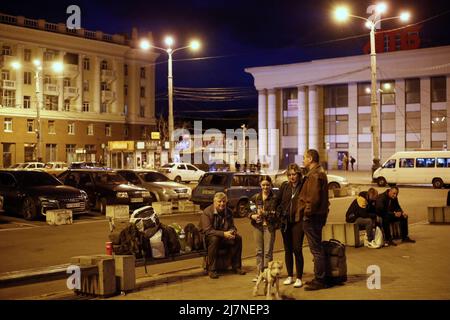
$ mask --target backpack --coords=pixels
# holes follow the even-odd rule
[[[329,285],[333,286],[347,281],[347,269],[345,249],[345,245],[339,241],[334,239],[330,239],[332,240],[322,242],[322,246],[325,254],[325,269],[326,271],[325,282]]]
[[[145,252],[143,245],[143,236],[136,226],[133,223],[120,232],[118,241],[116,241],[117,245],[113,246],[114,253],[118,255],[135,255],[136,258],[142,258]]]
[[[150,206],[145,206],[134,211],[131,216],[130,219],[130,223],[132,223],[136,225],[138,229],[142,232],[150,228],[156,228],[156,229],[155,233],[159,227],[160,223],[158,215],[154,212],[154,209]]]
[[[173,227],[164,225],[165,224],[161,224],[162,234],[162,240],[164,244],[166,255],[172,255],[179,254],[181,249],[181,247],[178,236],[175,229]]]
[[[204,249],[203,248],[203,241],[200,233],[198,228],[193,224],[189,222],[184,228],[186,243],[186,245],[187,249],[188,247],[192,250],[196,251]]]

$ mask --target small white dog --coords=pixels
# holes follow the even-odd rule
[[[258,274],[258,279],[254,287],[253,292],[253,296],[257,296],[258,292],[259,284],[263,281],[265,282],[264,293],[268,301],[272,299],[272,289],[276,290],[273,293],[275,295],[275,299],[280,300],[279,287],[279,280],[281,275],[281,271],[283,267],[283,262],[279,261],[272,261],[268,263],[268,267]]]

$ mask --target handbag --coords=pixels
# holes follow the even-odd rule
[[[384,243],[384,238],[383,233],[380,227],[377,226],[375,230],[375,233],[374,240],[373,240],[368,244],[368,248],[378,249],[379,248],[383,247]]]

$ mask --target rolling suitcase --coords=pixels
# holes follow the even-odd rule
[[[339,241],[334,239],[330,239],[329,241],[323,241],[322,244],[325,255],[326,264],[326,276],[325,278],[327,285],[333,286],[347,281],[347,268],[345,250],[345,245]]]

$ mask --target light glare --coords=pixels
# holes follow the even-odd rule
[[[198,50],[200,47],[200,42],[196,40],[195,40],[191,41],[191,42],[190,46],[192,50]]]
[[[406,22],[410,20],[411,14],[408,12],[403,12],[402,14],[401,12],[400,19],[402,22]]]
[[[140,44],[140,48],[144,50],[146,50],[150,49],[151,45],[149,41],[145,39],[141,41]]]
[[[335,16],[336,20],[342,22],[347,20],[349,16],[349,12],[348,8],[344,7],[340,7],[335,10]]]
[[[386,13],[387,9],[387,4],[385,3],[379,3],[376,8],[376,12],[379,14],[383,14]]]
[[[165,44],[170,47],[174,44],[174,40],[173,37],[169,36],[168,35],[165,39]]]

